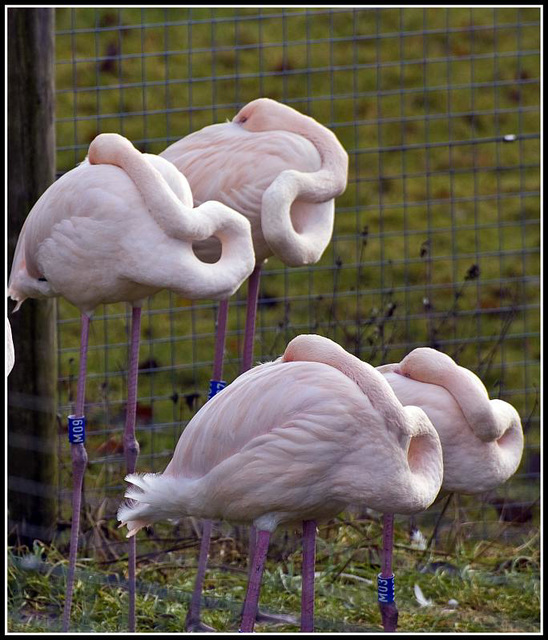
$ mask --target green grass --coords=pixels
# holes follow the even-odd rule
[[[56,14],[57,170],[64,173],[84,158],[90,141],[100,132],[115,131],[127,136],[143,151],[157,153],[186,133],[233,116],[241,105],[261,95],[285,101],[331,127],[351,155],[347,192],[337,199],[334,239],[319,263],[311,268],[287,269],[274,257],[264,266],[255,347],[257,361],[277,357],[292,337],[305,331],[324,334],[373,365],[399,360],[414,346],[437,346],[480,375],[492,397],[500,397],[514,404],[528,427],[522,473],[540,444],[538,393],[540,374],[539,258],[540,162],[539,116],[540,34],[538,8],[499,8],[339,10],[196,8],[57,9]],[[210,301],[192,303],[165,291],[145,302],[140,362],[153,359],[158,367],[139,374],[141,471],[162,471],[182,429],[205,400],[212,363],[216,305]],[[499,571],[496,563],[514,557],[516,547],[502,543],[490,568],[471,560],[470,542],[464,534],[454,558],[460,568],[473,567],[457,584],[446,575],[420,576],[421,588],[436,604],[431,610],[418,609],[413,594],[415,552],[397,553],[401,627],[407,630],[530,631],[538,627],[538,573],[533,564]],[[92,326],[87,387],[90,463],[86,477],[87,514],[84,527],[91,537],[101,508],[108,532],[123,491],[124,460],[120,452],[105,450],[106,443],[119,444],[123,427],[130,314],[123,304],[97,310]],[[139,600],[140,630],[180,630],[186,604],[173,596],[190,590],[195,559],[157,556],[166,569],[141,561],[139,571],[151,590]],[[62,605],[63,583],[39,573],[25,572],[10,567],[10,624],[14,630],[46,629],[48,616]],[[75,626],[98,631],[123,629],[123,594],[101,583],[104,569],[97,556],[102,545],[86,542],[90,558],[80,565],[100,580],[97,584],[82,579],[76,592]],[[318,583],[318,616],[377,631],[380,622],[372,590],[330,578],[340,560],[319,564],[329,574]],[[79,335],[78,312],[62,299],[59,303],[59,410],[64,416],[75,396]],[[231,301],[224,377],[230,382],[238,375],[245,313],[245,285]],[[265,582],[265,605],[298,610],[298,590],[272,564]],[[241,599],[245,574],[212,570],[207,585],[217,597]],[[538,479],[518,474],[504,491],[513,499],[532,503],[539,495]],[[61,490],[69,486],[69,453],[64,428],[60,426]],[[68,535],[62,532],[47,562],[64,564]],[[211,610],[206,620],[224,629],[231,625],[227,611]],[[333,559],[345,552],[345,528],[329,542]],[[477,517],[497,539],[496,512]],[[354,561],[350,569],[372,579],[374,573],[367,563]],[[442,611],[454,588],[460,605],[455,612]],[[284,574],[298,573],[299,559],[284,558]],[[244,561],[236,544],[230,562],[241,569]],[[169,586],[168,597],[155,597],[152,585]],[[71,517],[67,498],[60,506],[60,522]],[[515,143],[501,142],[505,134],[521,135]],[[537,541],[528,552],[537,559]],[[109,569],[122,573],[123,562]],[[458,523],[469,522],[469,510]],[[111,531],[106,540],[120,540]]]
[[[478,541],[453,528],[441,535],[443,551],[424,552],[411,547],[405,525],[402,521],[396,525],[395,551],[396,595],[399,612],[399,632],[539,632],[540,584],[539,534],[536,526],[503,525],[490,541]],[[317,631],[379,632],[381,624],[376,598],[376,575],[379,569],[380,522],[374,517],[359,518],[348,513],[345,518],[321,526],[317,543],[317,570],[315,602]],[[182,632],[194,579],[198,545],[169,527],[171,545],[150,541],[160,533],[161,525],[149,536],[140,536],[139,547],[137,612],[139,632]],[[64,594],[63,572],[67,561],[56,549],[37,544],[21,566],[21,559],[10,552],[8,569],[9,631],[53,631],[58,629]],[[124,632],[127,622],[127,594],[121,585],[126,569],[123,561],[99,560],[82,553],[79,560],[73,607],[72,629],[83,632]],[[245,537],[225,525],[214,533],[209,569],[204,586],[205,606],[203,620],[220,631],[236,631],[246,583],[245,556]],[[261,607],[265,610],[299,616],[301,551],[297,534],[276,532],[271,548],[261,591]],[[414,593],[415,583],[432,603],[430,607],[420,607]],[[288,624],[275,628],[281,632],[297,632],[299,626]],[[264,624],[256,626],[256,631],[274,631],[273,627]]]

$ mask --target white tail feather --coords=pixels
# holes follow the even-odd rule
[[[122,526],[127,524],[128,530],[127,537],[131,537],[140,529],[157,521],[172,518],[178,518],[189,515],[193,515],[192,500],[196,482],[195,480],[161,474],[145,473],[147,474],[130,474],[124,479],[134,485],[127,488],[125,495],[126,501],[120,505],[117,516]]]
[[[422,607],[427,607],[432,606],[433,602],[429,599],[425,597],[419,585],[415,583],[414,587],[414,591],[415,597],[418,603]]]

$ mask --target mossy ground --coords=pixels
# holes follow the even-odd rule
[[[415,547],[409,536],[407,519],[397,519],[394,564],[400,632],[538,632],[540,628],[540,565],[539,532],[537,525],[499,524],[496,533],[484,541],[470,536],[470,528],[460,526],[449,508],[437,543],[427,551]],[[376,598],[376,576],[379,570],[380,521],[377,514],[347,514],[319,528],[317,542],[316,631],[376,633],[382,629]],[[199,543],[188,523],[186,527],[159,526],[139,538],[137,629],[141,632],[182,632],[194,581]],[[34,549],[24,557],[8,554],[9,631],[53,631],[59,628],[64,598],[64,572],[67,566],[66,555],[36,542]],[[124,632],[127,624],[127,593],[122,586],[126,578],[122,537],[119,531],[110,531],[110,552],[114,557],[80,554],[74,598],[72,630],[82,632]],[[246,583],[246,534],[242,530],[216,525],[204,587],[204,621],[220,631],[236,632]],[[277,532],[272,543],[261,592],[261,608],[268,612],[281,612],[299,617],[301,551],[299,533]],[[298,623],[278,626],[258,625],[256,631],[298,632]],[[422,607],[414,594],[416,584],[432,605]],[[431,530],[424,528],[423,533],[428,539]]]

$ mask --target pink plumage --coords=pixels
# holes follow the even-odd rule
[[[168,147],[161,155],[172,162],[187,176],[197,202],[216,199],[236,209],[250,221],[256,258],[256,267],[248,282],[246,322],[242,360],[242,372],[251,368],[256,310],[262,263],[273,254],[288,266],[301,266],[318,262],[330,241],[334,223],[334,199],[345,190],[348,176],[348,156],[335,134],[312,118],[288,106],[268,98],[259,98],[245,105],[230,122],[208,126],[187,136]],[[205,571],[210,524],[204,524],[200,564],[186,627],[189,631],[213,631],[200,621],[200,582]],[[219,372],[227,310],[227,304],[222,304],[219,311],[219,330],[214,369]],[[198,255],[206,260],[215,260],[219,254],[219,244],[212,239],[195,244]],[[255,532],[251,526],[250,539],[252,549]]]
[[[280,524],[295,523],[304,519],[333,517],[350,503],[362,503],[379,510],[395,513],[413,513],[427,508],[437,495],[442,479],[441,451],[438,437],[426,415],[415,407],[402,407],[386,381],[369,365],[359,360],[328,339],[317,336],[299,336],[289,344],[284,355],[276,361],[257,366],[239,377],[202,407],[181,435],[172,459],[163,474],[135,474],[125,478],[137,487],[128,489],[126,496],[135,501],[121,507],[118,518],[127,525],[131,536],[143,525],[161,519],[191,515],[199,517],[252,523],[271,532]]]
[[[215,198],[238,211],[250,220],[257,265],[273,254],[289,266],[299,266],[317,262],[331,239],[334,217],[334,199],[346,189],[348,169],[348,155],[334,134],[315,120],[288,106],[267,98],[260,98],[249,103],[229,122],[208,126],[177,141],[162,152],[161,156],[174,164],[188,178],[196,203]],[[204,253],[215,256],[215,248],[211,242],[203,244]]]
[[[253,270],[255,262],[249,222],[243,217],[220,202],[205,202],[195,209],[188,182],[172,164],[160,157],[141,153],[126,139],[116,134],[101,134],[92,141],[86,160],[63,176],[46,190],[28,215],[18,240],[10,275],[8,293],[20,306],[25,299],[63,296],[81,311],[81,346],[76,408],[74,418],[83,424],[87,349],[91,314],[98,305],[126,301],[133,305],[126,427],[123,439],[127,470],[134,471],[139,448],[135,435],[135,419],[141,310],[143,298],[166,288],[188,298],[224,298],[234,293]],[[78,537],[81,489],[87,460],[83,437],[70,441],[73,466],[73,520],[63,624],[63,630],[68,632]],[[131,541],[129,547],[129,631],[135,631],[135,542]],[[195,254],[193,244],[213,237],[222,249],[216,263],[203,262]]]
[[[515,473],[521,460],[523,449],[523,433],[519,414],[511,404],[498,399],[490,399],[483,383],[473,372],[456,364],[448,355],[430,348],[419,348],[414,350],[399,363],[386,365],[377,368],[390,384],[402,404],[411,404],[421,407],[429,417],[439,434],[443,449],[444,469],[443,490],[471,494],[491,490],[503,483]]]
[[[182,433],[171,461],[162,474],[130,474],[125,479],[134,485],[126,491],[127,501],[120,508],[117,516],[132,537],[139,529],[158,520],[188,516],[253,524],[258,529],[257,546],[253,559],[241,630],[252,631],[257,611],[259,588],[270,533],[280,525],[293,526],[302,520],[304,534],[302,631],[313,630],[313,552],[316,521],[332,517],[351,504],[361,503],[386,513],[414,513],[425,509],[435,500],[442,482],[442,457],[440,439],[424,411],[414,406],[403,407],[382,375],[325,337],[304,334],[291,341],[282,357],[247,371],[203,406]]]
[[[191,191],[186,180],[169,162],[157,156],[139,153],[128,140],[116,134],[101,134],[91,143],[88,158],[49,187],[29,213],[19,237],[10,276],[8,294],[20,304],[26,298],[63,296],[88,315],[98,304],[124,301],[136,303],[165,287],[189,298],[222,298],[234,293],[253,270],[254,258],[248,221],[220,202],[207,202],[194,210]],[[214,235],[223,244],[221,260],[213,264],[204,263],[193,253],[192,244]]]
[[[6,332],[5,336],[6,340],[6,354],[5,358],[6,364],[6,376],[8,376],[12,369],[15,363],[15,353],[12,336],[11,328],[8,317],[6,320]]]

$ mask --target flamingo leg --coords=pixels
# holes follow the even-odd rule
[[[66,633],[69,629],[74,581],[76,559],[77,555],[80,522],[81,500],[83,480],[88,458],[84,443],[85,439],[85,434],[81,442],[71,443],[72,470],[73,474],[72,519],[69,558],[69,565],[67,577],[66,594],[63,614],[62,629]],[[68,418],[84,419],[85,390],[90,319],[86,314],[81,314],[81,329],[80,362],[77,389],[75,415]]]
[[[251,368],[253,359],[253,352],[258,296],[261,272],[261,265],[259,264],[254,269],[248,280],[248,287],[246,311],[246,320],[242,360],[241,373],[245,372]],[[250,580],[253,566],[253,560],[255,552],[257,535],[257,531],[255,526],[251,525],[249,533],[248,581]]]
[[[316,536],[316,522],[313,520],[303,521],[303,550],[302,573],[301,623],[301,632],[314,632],[314,580]]]
[[[257,264],[254,269],[248,280],[248,288],[246,314],[246,320],[242,361],[241,373],[245,372],[251,368],[253,360],[253,348],[258,299],[259,288],[261,273],[261,265]]]
[[[258,263],[248,279],[248,286],[244,343],[242,359],[241,373],[245,372],[251,368],[253,361],[253,352],[255,329],[257,310],[259,289],[262,265]],[[263,622],[284,623],[294,623],[295,619],[291,616],[287,616],[275,614],[267,614],[257,610],[257,621]],[[249,532],[249,546],[248,575],[251,575],[256,545],[257,535],[256,527],[252,525]]]
[[[245,372],[251,368],[253,359],[253,352],[258,296],[261,272],[261,265],[259,264],[254,269],[248,280],[248,287],[246,311],[246,320],[242,360],[241,373]],[[257,534],[256,527],[252,525],[250,528],[249,539],[248,579],[250,578],[253,565],[253,559],[255,551]]]
[[[190,605],[185,622],[185,630],[193,632],[207,631],[215,631],[215,629],[207,625],[201,621],[201,597],[206,569],[213,521],[205,519],[202,523],[202,535],[197,573]]]
[[[257,609],[255,622],[261,623],[282,624],[297,624],[297,621],[295,617],[287,614],[271,614]],[[254,565],[254,561],[257,545],[257,528],[253,525],[250,526],[249,537],[248,568],[248,586],[250,582]]]
[[[248,587],[244,605],[242,621],[240,629],[241,632],[253,632],[258,606],[260,587],[269,544],[270,536],[270,532],[261,530],[258,533],[253,563],[248,583]]]
[[[138,368],[141,324],[141,306],[134,306],[132,310],[132,321],[129,370],[128,377],[128,396],[126,408],[126,418],[123,443],[126,463],[126,470],[127,474],[136,472],[136,463],[139,452],[139,445],[136,438],[135,428],[136,424],[137,388],[138,378]],[[136,586],[136,536],[128,540],[128,579],[129,607],[128,626],[130,632],[134,632],[136,627],[136,612],[135,608]]]
[[[207,564],[212,527],[213,523],[209,520],[204,520],[203,525],[197,573],[190,605],[185,622],[185,630],[195,632],[211,632],[216,630],[201,621],[201,597]],[[222,388],[219,384],[222,377],[229,301],[227,299],[220,302],[218,314],[212,381],[209,399]]]
[[[394,598],[394,594],[392,564],[393,544],[394,518],[393,514],[384,514],[383,519],[383,553],[382,570],[378,577],[378,597],[384,631],[388,632],[392,632],[396,631],[398,618],[398,610]]]

